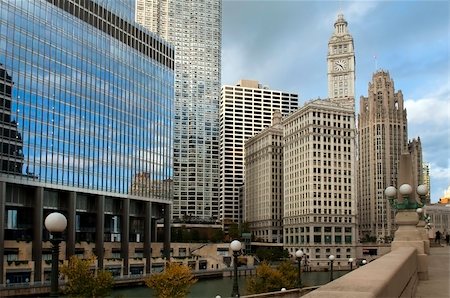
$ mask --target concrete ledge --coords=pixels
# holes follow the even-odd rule
[[[369,297],[413,297],[418,283],[416,249],[411,247],[402,247],[379,258],[374,261],[351,272],[330,283],[323,286],[316,290],[311,292],[304,296],[309,298],[322,297],[326,298],[331,297],[360,298]]]

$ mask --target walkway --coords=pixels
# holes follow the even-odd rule
[[[450,297],[450,246],[444,246],[440,247],[430,247],[430,255],[428,256],[429,266],[429,280],[423,281],[419,281],[417,288],[416,294],[415,298],[427,298]]]

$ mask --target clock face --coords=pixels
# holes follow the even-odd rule
[[[336,60],[334,63],[334,70],[337,71],[343,71],[347,69],[347,60],[343,59],[339,59],[341,60]]]

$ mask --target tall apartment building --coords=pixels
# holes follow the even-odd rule
[[[282,243],[283,239],[282,235],[283,229],[282,223],[283,209],[283,136],[282,115],[278,110],[273,113],[272,126],[265,129],[261,132],[245,142],[245,197],[243,206],[244,214],[244,221],[248,223],[251,231],[256,241]]]
[[[260,132],[265,128],[271,126],[273,112],[277,110],[286,115],[290,113],[296,109],[298,104],[298,96],[297,94],[274,90],[264,87],[256,81],[248,80],[241,80],[236,86],[224,85],[221,90],[220,107],[220,198],[219,206],[221,223],[226,226],[232,223],[238,223],[242,221],[242,207],[239,203],[239,188],[243,186],[244,182],[244,147],[246,140]]]
[[[174,1],[160,0],[136,0],[136,20],[150,30],[157,33],[175,46],[175,97],[173,198],[173,219],[187,217],[213,221],[218,219],[219,149],[219,102],[221,63],[221,16],[222,4],[220,0],[178,0]]]
[[[328,47],[327,66],[328,64],[328,98],[335,102],[354,109],[355,87],[355,56],[353,38],[349,32],[347,27],[348,23],[344,18],[343,14],[339,14],[338,18],[334,24],[335,31],[334,32],[329,40]]]
[[[134,13],[128,1],[37,0],[33,1],[16,1],[0,0],[0,128],[0,146],[2,150],[0,176],[0,285],[44,281],[49,279],[51,268],[46,261],[51,259],[49,236],[43,225],[45,217],[55,210],[67,216],[68,224],[62,245],[61,258],[66,259],[73,255],[87,257],[95,253],[98,267],[108,269],[116,276],[151,271],[151,243],[155,240],[156,220],[162,217],[163,211],[166,225],[170,223],[171,192],[162,182],[172,177],[173,128],[174,48],[165,41],[134,23],[132,17]],[[132,183],[143,172],[150,181],[164,188],[145,187],[139,194],[133,194]],[[165,251],[167,256],[169,252],[170,229],[166,226]],[[138,257],[142,258],[137,262],[129,262]],[[111,257],[121,262],[110,262]]]
[[[352,108],[345,107],[328,99],[310,101],[283,120],[284,134],[284,208],[283,226],[284,246],[293,254],[300,248],[305,252],[309,261],[312,266],[327,266],[328,256],[332,254],[336,256],[336,261],[346,264],[349,257],[355,257],[356,225],[356,208],[355,176],[356,170],[353,156],[355,156],[355,127],[354,112]]]
[[[398,165],[400,154],[408,152],[407,129],[407,115],[404,106],[403,95],[401,91],[395,91],[394,82],[390,77],[388,72],[378,71],[374,74],[368,89],[368,97],[361,97],[358,127],[359,133],[359,169],[358,178],[359,218],[360,232],[362,237],[370,236],[379,238],[392,237],[395,231],[394,220],[394,213],[385,196],[384,191],[386,187],[392,185],[398,188],[397,182],[398,176]]]

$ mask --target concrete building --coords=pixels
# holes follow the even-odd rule
[[[423,184],[424,184],[423,177],[423,167],[422,146],[420,137],[416,137],[418,138],[413,138],[412,140],[408,141],[408,149],[407,153],[409,153],[411,157],[412,166],[412,170],[411,171],[413,179],[412,180],[412,184],[410,185],[417,186]],[[423,203],[427,203],[426,201]]]
[[[248,80],[242,80],[236,85],[224,85],[221,90],[220,107],[220,199],[219,207],[220,209],[220,218],[224,226],[234,223],[238,223],[242,221],[242,207],[239,203],[239,189],[244,183],[244,145],[246,140],[260,132],[265,128],[271,126],[272,122],[272,115],[274,111],[278,110],[285,116],[297,108],[298,100],[298,94],[290,93],[284,91],[274,90],[264,87],[256,81]]]
[[[248,223],[253,236],[257,242],[270,242],[283,243],[282,233],[283,229],[282,225],[283,207],[283,127],[281,123],[282,117],[280,111],[275,111],[273,115],[272,126],[265,129],[255,136],[249,139],[245,143],[245,198],[243,207],[244,211],[244,221]]]
[[[163,37],[175,46],[175,95],[174,136],[173,215],[173,219],[180,219],[186,216],[193,217],[213,222],[217,220],[219,215],[219,189],[219,101],[221,65],[221,47],[222,5],[220,0],[179,0],[175,1],[157,0],[136,0],[136,20],[150,30]]]
[[[343,14],[339,14],[334,26],[335,30],[330,39],[328,45],[328,54],[327,58],[328,72],[328,98],[340,104],[354,109],[355,87],[355,55],[353,39],[347,28],[348,23],[344,18]]]
[[[390,77],[388,72],[379,71],[374,74],[368,89],[368,97],[361,97],[358,127],[359,133],[359,169],[358,176],[359,222],[361,237],[371,236],[380,239],[387,237],[392,237],[396,228],[394,222],[394,212],[386,199],[384,192],[385,188],[392,185],[398,188],[398,164],[401,153],[408,152],[406,109],[404,107],[403,95],[401,91],[395,91],[393,81]]]
[[[423,183],[427,188],[429,190],[426,196],[425,197],[425,203],[427,204],[431,204],[431,188],[430,169],[430,164],[424,162],[422,165],[422,179]]]
[[[0,285],[45,281],[49,279],[51,254],[50,236],[43,226],[44,220],[49,213],[57,211],[67,216],[68,224],[61,247],[60,260],[75,255],[86,258],[94,253],[97,257],[97,267],[109,270],[115,275],[127,275],[151,271],[151,243],[155,241],[156,220],[164,216],[165,230],[164,256],[169,256],[171,196],[168,184],[161,184],[172,177],[173,127],[174,48],[165,41],[136,24],[128,1],[78,1],[72,0],[50,1],[0,1],[0,57],[2,65],[0,69],[0,128],[0,147],[2,151],[0,175]],[[157,191],[150,187],[142,190],[137,194],[132,194],[131,187],[134,177],[140,173],[146,173],[152,183],[166,187]]]
[[[441,244],[445,243],[445,237],[446,233],[450,233],[450,203],[446,204],[436,203],[438,204],[431,204],[424,207],[426,215],[430,216],[431,220],[430,219],[431,227],[431,231],[429,234],[430,238],[435,238],[435,231],[440,231],[442,236],[441,237]]]
[[[355,174],[356,170],[354,161],[355,151],[355,122],[353,109],[339,104],[330,100],[319,100],[310,101],[283,120],[284,134],[284,213],[283,221],[284,234],[284,246],[293,255],[297,249],[303,249],[307,256],[311,266],[327,266],[328,258],[331,254],[335,255],[338,265],[342,262],[347,263],[348,258],[355,256],[356,228],[356,188]]]

